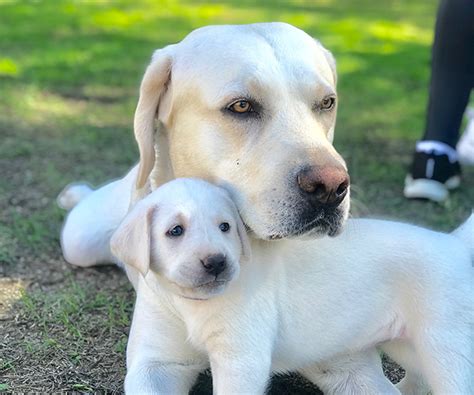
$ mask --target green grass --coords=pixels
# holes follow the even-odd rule
[[[17,391],[38,389],[36,381],[41,377],[47,380],[40,385],[43,391],[49,392],[59,387],[66,391],[114,391],[121,390],[121,380],[126,372],[123,359],[133,302],[133,290],[122,281],[122,287],[114,291],[97,289],[97,283],[86,284],[70,275],[62,283],[60,288],[45,291],[38,289],[24,293],[22,297],[19,312],[16,318],[16,334],[3,348],[8,359],[0,359],[0,371],[3,376],[13,378],[14,385],[9,386]]]
[[[353,183],[354,213],[411,221],[441,230],[450,230],[470,213],[474,199],[474,172],[467,168],[464,186],[443,205],[405,200],[402,195],[402,185],[413,147],[423,128],[429,73],[430,48],[436,3],[431,1],[390,0],[382,2],[368,0],[222,1],[218,2],[145,0],[103,2],[47,0],[37,2],[0,0],[0,265],[0,272],[7,277],[22,278],[30,285],[8,321],[0,321],[0,328],[9,334],[8,355],[0,359],[0,391],[79,391],[120,390],[124,366],[123,360],[133,296],[123,276],[115,269],[72,269],[62,260],[59,247],[59,233],[64,213],[56,207],[55,198],[63,186],[72,181],[83,180],[98,184],[119,176],[138,159],[138,153],[132,133],[132,121],[140,79],[154,49],[179,41],[194,28],[210,24],[285,21],[296,25],[319,39],[334,53],[338,63],[340,103],[335,145],[347,160]]]
[[[46,293],[39,291],[24,294],[22,298],[24,313],[29,317],[39,326],[41,334],[41,341],[38,347],[51,348],[60,347],[64,338],[73,339],[75,347],[81,348],[88,339],[85,332],[92,330],[112,334],[119,328],[127,328],[130,324],[130,318],[129,314],[133,300],[126,294],[113,295],[109,293],[94,289],[90,286],[84,286],[72,279],[67,281],[64,288],[54,292]],[[31,343],[26,343],[26,351],[35,351]],[[100,317],[100,321],[93,321],[96,316]],[[57,332],[57,325],[61,328],[61,332]],[[121,349],[121,343],[115,346]],[[101,322],[102,317],[107,318]]]

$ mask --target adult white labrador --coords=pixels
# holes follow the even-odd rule
[[[291,352],[306,351],[313,358],[316,351],[322,361],[334,356],[334,343],[343,348],[342,353],[360,361],[361,368],[375,369],[361,349],[365,333],[371,333],[374,344],[403,334],[393,357],[410,370],[404,388],[416,386],[422,370],[432,387],[442,392],[467,390],[473,350],[469,345],[472,289],[466,289],[473,276],[465,266],[471,264],[465,248],[452,237],[435,235],[412,228],[379,221],[357,221],[350,225],[342,237],[316,239],[314,236],[337,235],[346,220],[349,206],[349,181],[344,162],[332,145],[336,107],[336,75],[332,57],[321,45],[303,32],[287,24],[273,23],[242,26],[214,26],[196,30],[181,42],[157,51],[143,78],[135,119],[135,133],[140,150],[140,164],[125,177],[86,196],[68,215],[61,237],[65,258],[74,265],[88,266],[116,260],[110,250],[110,238],[132,205],[165,182],[177,177],[199,177],[222,186],[230,193],[250,234],[255,255],[256,276],[249,275],[249,285],[266,291],[271,272],[287,271],[288,283],[274,289],[282,295],[293,293],[303,302],[315,305],[313,340],[303,335],[308,316],[295,317],[294,325],[282,322],[281,330],[294,333],[292,346],[279,352],[288,356],[288,366],[303,367]],[[255,378],[256,390],[263,390],[277,336],[262,329],[257,339],[250,336],[241,340],[267,347],[268,353],[249,358],[229,349],[226,379],[227,391],[245,389],[249,379]],[[387,269],[387,263],[411,262],[414,267],[445,266],[453,268],[453,275],[428,270],[423,274],[433,286],[430,301],[413,301],[414,289],[406,284],[399,290],[396,274]],[[398,306],[402,303],[412,306],[415,318],[424,308],[439,325],[426,329],[427,337],[420,337],[421,326],[403,327],[405,317],[387,306]],[[353,372],[342,368],[351,361],[343,358],[329,369],[306,367],[304,373],[324,388],[321,379],[344,371],[355,380]],[[370,295],[376,295],[384,320],[371,323],[373,305],[353,287],[366,277],[375,289]],[[318,274],[308,300],[296,280],[303,268],[311,268]],[[80,186],[67,189],[59,200],[70,208],[78,200],[69,196],[88,194]],[[278,314],[276,300],[257,292],[255,300],[265,300],[270,313]],[[443,358],[429,360],[427,348],[443,350]],[[393,293],[378,288],[377,283],[391,280]],[[181,372],[179,357],[169,354],[166,359]],[[365,264],[371,268],[384,267],[383,271],[363,272]],[[266,317],[266,313],[254,326],[265,328]],[[442,304],[446,298],[467,305]],[[414,350],[420,349],[419,359],[412,358]],[[154,366],[159,371],[167,368],[166,364]],[[433,306],[442,306],[441,312],[434,311]],[[249,309],[258,305],[249,300]],[[219,392],[224,383],[216,382]],[[234,366],[242,369],[238,376]],[[351,322],[365,323],[357,327]],[[353,306],[359,298],[358,309]],[[304,235],[307,241],[297,240]]]
[[[274,250],[274,242],[253,240],[250,248],[244,226],[232,201],[224,190],[200,180],[178,179],[165,184],[139,202],[124,219],[111,239],[112,252],[124,263],[137,291],[137,298],[127,351],[127,372],[125,388],[127,394],[175,394],[188,392],[200,371],[211,365],[215,394],[263,394],[271,372],[299,371],[328,394],[398,394],[427,394],[430,387],[437,394],[467,394],[472,392],[472,340],[470,323],[472,308],[472,271],[469,253],[461,239],[468,237],[474,223],[474,218],[454,237],[402,224],[362,220],[351,221],[346,231],[336,239],[320,239],[318,251],[314,251],[308,242],[283,242]],[[407,377],[397,389],[383,374],[377,345],[400,361],[408,370]],[[312,253],[312,262],[307,262],[307,253]]]
[[[320,44],[301,30],[283,23],[271,23],[239,26],[211,26],[196,30],[179,43],[156,51],[143,79],[134,122],[135,135],[140,149],[140,163],[126,177],[99,190],[102,199],[88,199],[76,207],[68,217],[62,232],[62,247],[66,259],[77,266],[88,266],[112,261],[109,244],[111,234],[128,210],[131,194],[133,203],[163,183],[177,177],[198,177],[223,186],[230,192],[246,225],[256,238],[271,239],[331,234],[336,235],[340,230],[349,210],[349,179],[344,161],[332,146],[336,114],[336,77],[333,57]]]

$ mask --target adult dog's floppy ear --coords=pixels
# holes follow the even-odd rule
[[[110,244],[112,253],[122,262],[139,270],[142,275],[146,275],[150,265],[150,252],[152,224],[153,217],[157,209],[156,205],[149,205],[144,201],[140,201],[134,208],[124,219],[112,236]]]
[[[251,252],[250,241],[244,224],[238,212],[237,208],[233,204],[233,209],[236,222],[237,226],[237,232],[241,242],[241,261],[245,262],[249,262],[251,259]]]
[[[134,122],[134,129],[135,137],[139,147],[140,157],[139,170],[136,185],[137,189],[142,188],[145,184],[147,179],[153,168],[155,159],[154,141],[155,127],[155,118],[160,100],[170,79],[171,73],[172,58],[170,53],[169,46],[163,49],[156,51],[153,56],[151,64],[147,68],[143,77],[140,89],[140,96],[135,113]]]

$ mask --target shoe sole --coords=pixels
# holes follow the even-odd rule
[[[453,176],[444,183],[429,179],[413,179],[409,174],[405,180],[404,196],[407,198],[411,198],[428,199],[437,202],[443,202],[449,197],[449,190],[457,188],[460,184],[460,176]]]

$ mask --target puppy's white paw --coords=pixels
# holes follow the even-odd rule
[[[70,210],[85,197],[90,194],[93,190],[88,184],[84,183],[73,183],[66,186],[60,193],[57,198],[57,203],[59,207],[66,210]]]

